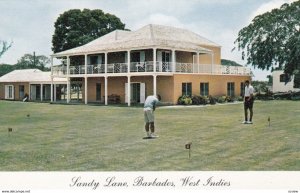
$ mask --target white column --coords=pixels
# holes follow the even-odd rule
[[[156,95],[157,93],[157,79],[156,81],[157,77],[156,75],[153,75],[153,95]]]
[[[40,100],[43,101],[43,84],[41,84],[40,87]]]
[[[106,52],[104,53],[105,57],[105,65],[104,63],[105,67],[105,75],[107,72],[107,67],[108,57],[107,59],[108,53]]]
[[[87,54],[84,55],[85,59],[84,63],[85,65],[85,74],[87,74]]]
[[[128,105],[129,107],[131,104],[131,89],[130,91],[131,85],[130,76],[127,76],[128,79],[127,84],[127,95],[128,99],[127,97]]]
[[[68,55],[67,58],[67,76],[71,75],[70,74],[70,69],[69,71],[70,63],[70,59]]]
[[[67,77],[67,103],[71,102],[70,101],[70,77]]]
[[[51,102],[53,102],[53,56],[51,56]]]
[[[55,103],[57,99],[56,96],[56,84],[54,84],[54,93],[53,91],[54,97],[54,101]]]
[[[53,77],[51,75],[51,102],[53,102]]]
[[[89,103],[88,102],[88,98],[87,85],[88,85],[87,82],[88,78],[86,76],[85,78],[85,104]]]
[[[104,80],[105,84],[104,82],[105,86],[105,105],[108,105],[108,95],[107,97],[108,93],[107,84],[108,79],[107,81],[107,76],[104,77],[105,81]]]
[[[172,72],[176,72],[176,55],[174,54],[176,54],[175,50],[172,50]]]
[[[127,61],[128,65],[127,63],[128,67],[127,72],[130,73],[130,63],[131,59],[130,54],[130,50],[128,50],[127,53]]]
[[[153,48],[153,70],[155,74],[156,71],[156,48]]]

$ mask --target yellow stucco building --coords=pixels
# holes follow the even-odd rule
[[[183,29],[166,26],[150,24],[135,31],[128,31],[116,30],[85,45],[61,52],[52,55],[52,62],[54,58],[65,58],[65,64],[57,66],[51,64],[51,78],[67,78],[66,90],[67,102],[73,101],[73,99],[82,101],[86,104],[91,102],[109,104],[110,101],[118,100],[122,103],[127,103],[129,107],[133,103],[143,103],[147,95],[160,94],[163,102],[167,102],[172,104],[176,104],[178,98],[182,95],[206,95],[219,96],[224,95],[239,96],[242,90],[244,81],[251,78],[250,69],[243,67],[221,65],[221,46],[193,32]],[[55,102],[57,100],[54,94],[56,86],[51,86],[51,101]],[[78,93],[74,95],[74,89]]]

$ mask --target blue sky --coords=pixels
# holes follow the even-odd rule
[[[0,0],[0,40],[13,41],[13,45],[0,59],[0,63],[4,63],[15,64],[24,54],[36,52],[37,55],[44,55],[48,56],[52,53],[51,49],[52,45],[52,36],[54,32],[54,23],[61,13],[70,9],[81,9],[85,8],[94,9],[100,9],[107,13],[113,14],[120,18],[122,22],[126,24],[126,29],[135,30],[145,25],[152,23],[184,28],[194,32],[222,46],[222,58],[232,60],[244,65],[246,61],[241,60],[241,54],[237,51],[231,52],[239,30],[248,25],[255,16],[279,7],[284,3],[289,3],[294,0],[25,0]],[[254,80],[266,80],[266,76],[271,72],[253,69],[255,75]]]

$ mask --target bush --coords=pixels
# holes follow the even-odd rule
[[[228,96],[226,96],[225,99],[226,102],[234,102],[234,97]]]
[[[191,97],[184,95],[182,97],[181,95],[178,99],[178,104],[181,105],[191,105],[192,104],[192,100]]]
[[[238,101],[243,101],[245,99],[241,96],[240,96],[235,99]]]
[[[213,105],[216,104],[217,99],[216,98],[211,96],[211,95],[208,96],[209,102],[209,104]]]
[[[226,96],[220,96],[218,97],[217,98],[217,102],[220,103],[225,103],[226,101]]]
[[[202,96],[196,96],[196,95],[192,97],[192,104],[195,105],[206,105],[208,103],[207,98],[206,98]]]

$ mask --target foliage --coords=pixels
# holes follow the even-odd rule
[[[242,66],[242,65],[237,63],[237,62],[230,60],[225,59],[221,59],[221,65],[228,66]]]
[[[273,9],[272,11],[256,16],[248,26],[240,30],[237,38],[234,43],[237,44],[238,50],[242,50],[242,59],[247,58],[247,63],[264,70],[272,68],[274,66],[278,66],[278,68],[283,69],[288,74],[292,75],[295,71],[300,69],[300,34],[300,1],[296,1],[290,4],[284,4],[278,9]]]
[[[3,64],[0,65],[0,76],[2,76],[14,70],[19,69],[39,69],[43,71],[48,71],[51,69],[47,67],[46,66],[50,63],[50,59],[47,57],[43,55],[36,56],[29,54],[25,54],[25,55],[21,57],[15,65]]]
[[[25,69],[36,68],[41,70],[44,71],[51,70],[45,66],[50,63],[50,59],[47,57],[43,55],[39,55],[37,56],[29,54],[25,54],[25,55],[20,58],[22,59],[19,59],[16,65],[15,64],[16,69]]]
[[[52,49],[55,53],[66,50],[83,45],[93,40],[117,29],[124,29],[126,25],[122,23],[119,18],[112,14],[106,13],[99,9],[92,10],[86,9],[82,10],[76,9],[72,9],[65,12],[58,17],[55,23],[55,31],[52,40]]]
[[[9,44],[5,41],[1,41],[0,39],[0,44],[2,44],[1,48],[2,47],[0,50],[0,59],[1,57],[12,45],[12,43]]]
[[[0,77],[14,70],[15,68],[15,66],[13,65],[5,64],[1,64],[0,67]]]
[[[269,91],[268,82],[266,81],[252,81],[251,85],[253,86],[255,92],[260,93],[265,93]]]
[[[204,96],[198,96],[194,95],[193,97],[192,95],[192,104],[195,105],[205,105],[209,103],[208,98]]]
[[[180,96],[178,100],[178,104],[181,105],[191,105],[192,104],[192,100],[190,96],[184,95],[182,96]]]

